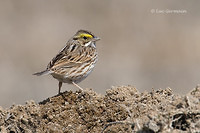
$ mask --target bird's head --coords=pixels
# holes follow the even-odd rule
[[[94,45],[95,47],[95,42],[101,39],[95,36],[91,32],[84,30],[80,30],[74,35],[73,40],[79,41],[80,44],[87,47],[88,46],[93,46]]]

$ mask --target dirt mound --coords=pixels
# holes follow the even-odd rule
[[[134,87],[128,86],[123,86],[119,87],[114,87],[106,91],[106,95],[101,95],[96,93],[92,90],[78,91],[73,93],[72,91],[66,92],[47,99],[38,104],[33,101],[29,101],[24,105],[14,105],[7,109],[0,108],[0,131],[13,133],[22,132],[28,133],[31,132],[52,132],[63,133],[61,132],[70,133],[77,132],[114,133],[123,132],[129,133],[136,132],[140,133],[151,132],[179,132],[183,131],[190,132],[196,132],[200,131],[200,87],[197,87],[188,94],[183,96],[173,94],[170,88],[163,90],[153,90],[150,92],[139,93]]]

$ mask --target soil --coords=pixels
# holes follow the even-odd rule
[[[73,91],[67,91],[47,99],[39,103],[35,103],[34,101],[29,101],[24,105],[14,105],[7,109],[0,108],[0,132],[19,133],[38,133],[42,132],[51,133],[80,133],[78,132],[87,133],[131,133],[135,132],[139,133],[170,132],[174,133],[179,132],[200,132],[200,88],[198,86],[186,95],[179,95],[173,94],[172,89],[168,88],[163,90],[153,90],[150,92],[140,92],[135,88],[131,86],[120,86],[118,87],[112,87],[111,89],[107,90],[105,95],[98,94],[91,89],[87,89],[83,91],[71,92]]]

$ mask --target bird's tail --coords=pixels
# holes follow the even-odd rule
[[[46,75],[50,74],[50,71],[48,69],[46,70],[32,74],[34,75],[41,76],[42,75]]]

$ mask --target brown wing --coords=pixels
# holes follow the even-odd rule
[[[88,62],[94,57],[90,56],[94,54],[91,53],[95,51],[94,50],[89,48],[84,47],[79,45],[74,44],[74,45],[67,46],[62,50],[60,52],[57,56],[53,58],[51,62],[48,64],[47,69],[54,71],[55,71],[61,68],[70,68],[82,65],[83,63]]]

